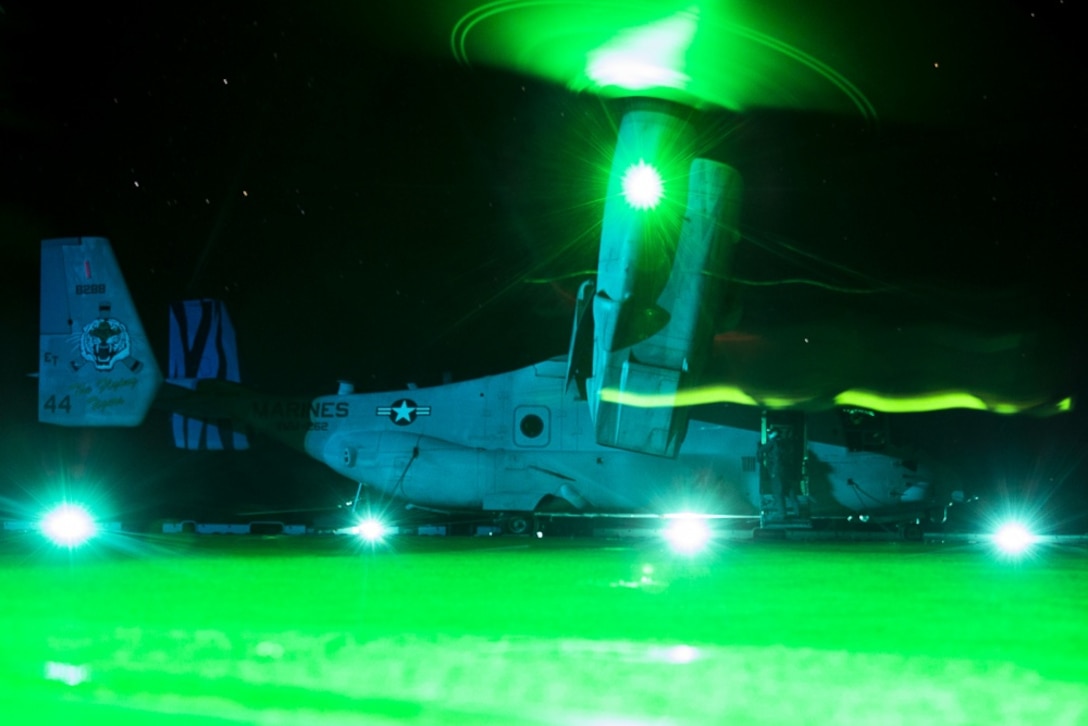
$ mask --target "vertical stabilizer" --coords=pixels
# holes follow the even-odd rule
[[[174,302],[170,309],[170,353],[168,373],[172,383],[187,387],[195,387],[196,381],[210,379],[240,382],[239,360],[234,328],[224,302],[212,299],[196,299]],[[172,418],[175,445],[179,448],[195,450],[232,450],[249,448],[246,433],[237,430],[229,419],[202,419],[175,413]]]
[[[40,319],[39,422],[69,426],[136,426],[143,420],[163,379],[108,240],[96,236],[42,240]]]

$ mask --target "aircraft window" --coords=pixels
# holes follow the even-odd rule
[[[886,420],[876,412],[865,409],[841,409],[840,412],[846,446],[850,451],[857,452],[861,451],[878,452],[884,450],[887,445],[887,427]]]
[[[529,414],[522,418],[520,424],[521,433],[528,438],[537,438],[544,432],[544,422],[542,418],[535,414]]]

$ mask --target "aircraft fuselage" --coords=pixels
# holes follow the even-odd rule
[[[561,500],[578,510],[633,512],[698,511],[725,514],[758,514],[760,507],[760,473],[757,458],[760,436],[758,429],[692,421],[680,454],[673,458],[636,453],[596,444],[590,411],[573,386],[565,386],[566,360],[556,359],[503,374],[439,386],[378,393],[319,396],[296,412],[287,404],[254,404],[254,415],[263,428],[305,429],[304,450],[343,476],[421,506],[499,511],[530,511],[551,500]],[[907,469],[897,458],[878,453],[854,452],[830,443],[809,442],[808,455],[816,482],[813,514],[836,514],[918,507],[929,500],[931,489],[927,473]]]

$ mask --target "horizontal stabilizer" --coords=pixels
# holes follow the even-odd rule
[[[240,381],[237,344],[233,325],[224,302],[212,299],[198,299],[175,302],[170,306],[170,339],[169,376],[172,382],[183,382],[194,385],[200,380]],[[199,418],[176,413],[172,417],[175,445],[179,448],[194,450],[236,450],[248,448],[248,437],[227,418]]]
[[[135,426],[143,421],[163,380],[108,240],[96,236],[42,240],[40,310],[39,422],[68,426]]]
[[[172,426],[176,448],[191,450],[243,450],[249,448],[248,438],[245,432],[235,430],[233,422],[228,419],[205,420],[173,413]]]

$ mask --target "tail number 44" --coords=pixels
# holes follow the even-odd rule
[[[58,401],[55,395],[50,395],[43,405],[44,409],[52,413],[56,413],[58,410],[70,414],[71,406],[70,396],[66,395]]]

